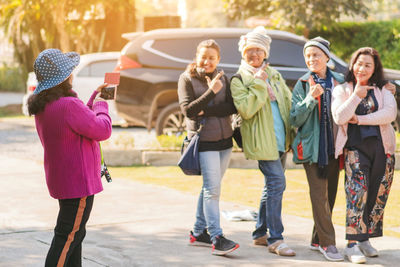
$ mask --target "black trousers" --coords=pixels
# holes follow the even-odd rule
[[[93,205],[94,195],[86,197],[73,199],[65,199],[59,200],[59,212],[52,242],[46,258],[45,267],[60,267],[69,266],[78,267],[82,266],[82,242],[85,236],[86,232],[85,228]]]

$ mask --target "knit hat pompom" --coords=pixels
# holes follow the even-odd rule
[[[305,55],[305,51],[307,47],[313,46],[317,47],[323,51],[327,56],[329,59],[330,57],[330,42],[327,40],[319,36],[308,41],[304,46],[303,51],[303,55]]]
[[[242,35],[238,44],[242,57],[244,57],[244,55],[245,51],[249,48],[259,48],[263,50],[264,50],[267,59],[269,56],[271,38],[268,36],[267,31],[263,26],[258,26],[250,32],[245,35]]]

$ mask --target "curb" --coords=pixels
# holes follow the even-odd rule
[[[104,149],[103,151],[106,162],[108,166],[129,166],[136,165],[159,166],[177,166],[180,156],[180,151],[160,151],[138,150],[127,150]],[[258,162],[255,160],[247,160],[245,157],[243,152],[233,152],[230,161],[229,168],[254,169],[258,169]],[[293,155],[290,151],[287,156],[286,165],[286,169],[303,169],[303,164],[296,164],[292,161]],[[395,170],[400,170],[400,153],[395,153]]]
[[[126,166],[139,165],[162,166],[177,166],[177,162],[178,162],[181,155],[179,151],[159,151],[137,150],[125,150],[107,149],[103,150],[105,160],[108,166]],[[255,160],[247,160],[245,157],[243,152],[233,152],[231,156],[229,167],[231,168],[258,169],[258,162]],[[302,164],[297,165],[293,163],[292,159],[292,155],[290,152],[287,157],[286,166],[287,169],[301,169],[303,168]]]

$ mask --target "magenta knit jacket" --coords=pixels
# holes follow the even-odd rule
[[[44,166],[47,184],[50,195],[54,198],[59,199],[79,198],[92,195],[102,191],[103,189],[100,177],[101,169],[101,158],[99,146],[99,141],[105,140],[110,137],[112,130],[111,118],[108,114],[108,104],[104,101],[96,102],[93,106],[93,101],[97,93],[95,90],[86,106],[80,99],[73,97],[63,97],[46,105],[44,111],[35,115],[36,128],[44,150]]]

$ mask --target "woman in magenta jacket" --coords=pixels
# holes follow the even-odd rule
[[[82,242],[86,233],[85,226],[90,214],[93,203],[94,194],[101,192],[103,188],[100,180],[101,166],[101,159],[99,142],[110,137],[112,129],[111,119],[108,113],[108,106],[105,100],[99,97],[98,92],[107,84],[104,84],[94,91],[86,106],[72,90],[72,71],[79,63],[80,57],[76,52],[64,53],[57,49],[47,49],[40,53],[34,64],[34,70],[39,84],[28,101],[28,108],[30,115],[35,115],[36,128],[44,150],[44,165],[47,185],[50,195],[59,201],[59,210],[58,217],[51,246],[47,255],[45,266],[81,266]]]

